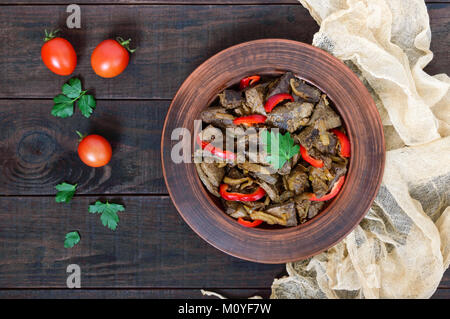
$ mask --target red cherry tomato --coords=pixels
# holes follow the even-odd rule
[[[112,149],[110,144],[103,136],[93,134],[87,136],[82,139],[78,146],[78,154],[81,160],[87,165],[93,167],[100,167],[106,165],[110,161],[112,153]]]
[[[94,50],[91,56],[91,65],[95,73],[101,77],[106,78],[111,78],[116,76],[123,72],[127,66],[129,62],[129,52],[134,52],[134,50],[129,49],[128,45],[131,40],[129,39],[125,41],[121,38],[117,38],[117,40],[110,39],[102,41]]]
[[[45,65],[53,72],[59,75],[70,75],[74,70],[76,66],[77,62],[77,58],[76,53],[73,47],[70,42],[63,38],[55,37],[56,30],[55,32],[46,33],[45,43],[41,49],[41,57]]]

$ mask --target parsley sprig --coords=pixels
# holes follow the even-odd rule
[[[294,144],[294,141],[289,132],[286,132],[284,135],[274,130],[272,131],[265,130],[262,135],[264,147],[267,154],[267,161],[276,169],[282,168],[286,161],[287,161],[299,152],[300,148],[299,145]]]
[[[66,183],[64,182],[55,186],[56,190],[58,191],[55,198],[55,201],[59,203],[63,202],[66,203],[70,202],[76,190],[77,184],[71,185],[73,184]]]
[[[78,244],[80,240],[80,236],[78,232],[79,231],[74,231],[67,233],[65,236],[64,247],[67,248],[71,248]]]
[[[74,105],[76,101],[82,114],[87,118],[89,118],[96,106],[96,101],[92,94],[86,94],[87,90],[82,90],[81,80],[77,78],[72,78],[62,86],[62,93],[54,97],[54,105],[51,114],[57,117],[66,118],[72,116],[74,112]]]
[[[117,226],[119,221],[119,217],[117,212],[125,210],[124,206],[119,204],[111,203],[110,204],[107,200],[105,204],[100,201],[96,201],[94,205],[89,205],[89,213],[99,213],[101,214],[100,218],[104,226],[112,230],[115,230]]]

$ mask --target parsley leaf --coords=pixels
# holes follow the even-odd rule
[[[65,235],[64,247],[67,248],[71,248],[78,244],[80,240],[80,236],[78,232],[77,231],[73,231],[71,232],[70,232]]]
[[[89,118],[93,111],[96,106],[96,102],[93,95],[86,94],[87,90],[82,90],[81,80],[77,78],[71,78],[67,83],[63,84],[62,89],[62,93],[54,97],[54,105],[51,114],[57,117],[66,118],[72,116],[74,112],[73,108],[76,100],[81,112],[85,117]]]
[[[87,118],[89,118],[91,115],[96,105],[96,102],[93,96],[88,94],[81,96],[78,102],[78,107],[79,107],[82,114]]]
[[[71,78],[69,81],[62,86],[62,93],[68,97],[72,99],[78,98],[80,95],[82,91],[81,82],[78,78]]]
[[[64,118],[69,117],[73,115],[73,105],[74,101],[62,94],[58,94],[60,95],[55,96],[53,100],[54,100],[54,105],[52,110],[51,113],[53,116]]]
[[[286,132],[284,135],[280,133],[266,130],[262,135],[263,141],[264,146],[265,144],[265,150],[268,155],[267,160],[274,168],[278,169],[282,168],[286,161],[287,161],[299,152],[300,148],[299,145],[294,144],[294,141],[289,132]]]
[[[68,203],[72,198],[76,190],[77,184],[73,185],[64,182],[62,183],[55,186],[55,187],[58,192],[55,197],[55,201],[59,203],[63,202]]]
[[[89,205],[89,213],[102,213],[100,218],[104,226],[112,230],[115,230],[119,221],[119,218],[117,214],[118,211],[124,211],[125,209],[123,205],[108,202],[104,203],[100,201],[96,201],[94,205]]]

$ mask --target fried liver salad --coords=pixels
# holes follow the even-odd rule
[[[333,110],[327,97],[317,88],[296,77],[293,73],[288,72],[277,78],[264,78],[258,75],[253,75],[242,79],[238,85],[224,90],[213,104],[201,113],[203,128],[196,137],[195,164],[200,178],[209,192],[221,199],[225,213],[238,220],[241,225],[247,227],[257,227],[263,223],[288,227],[304,223],[319,214],[329,200],[333,199],[339,192],[344,182],[350,155],[350,143],[344,130],[340,116]]]

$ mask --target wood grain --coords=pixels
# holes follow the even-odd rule
[[[298,0],[98,0],[92,1],[86,0],[77,1],[77,4],[121,4],[125,5],[134,4],[179,4],[183,5],[194,4],[211,4],[215,5],[220,4],[251,4],[255,5],[259,4],[263,5],[272,4],[299,4]],[[60,0],[53,2],[48,1],[50,0],[3,0],[3,4],[70,4],[74,1],[66,0]],[[439,3],[450,2],[449,0],[425,0],[426,3]]]
[[[335,244],[342,239],[360,222],[369,208],[380,186],[383,173],[385,157],[385,147],[381,120],[373,100],[365,87],[353,72],[340,61],[324,51],[299,42],[276,39],[266,39],[243,43],[225,50],[207,60],[190,75],[179,89],[168,111],[163,130],[161,144],[163,172],[166,184],[172,200],[183,218],[195,232],[213,246],[231,255],[251,261],[267,263],[279,263],[303,259],[319,253]],[[342,119],[351,144],[352,155],[344,184],[338,196],[314,219],[296,227],[280,229],[245,228],[223,212],[223,208],[203,186],[193,163],[175,163],[171,157],[172,146],[179,141],[171,141],[171,135],[174,129],[184,127],[194,134],[194,120],[200,119],[200,114],[217,96],[224,89],[239,82],[239,80],[250,74],[269,75],[279,74],[286,71],[290,71],[321,89],[334,104]]]
[[[142,298],[146,299],[150,298],[157,299],[196,299],[200,298],[209,299],[217,298],[212,296],[203,296],[199,289],[167,289],[163,288],[161,289],[70,289],[16,289],[0,290],[0,298],[15,299],[71,299],[123,299],[127,298],[136,299]],[[264,298],[269,298],[271,293],[270,289],[267,288],[263,289],[217,289],[213,291],[219,293],[228,298],[236,299],[243,298],[247,298],[253,296],[260,296]],[[450,289],[444,288],[438,288],[430,299],[450,299]]]
[[[430,25],[432,33],[432,39],[430,48],[434,55],[433,59],[430,63],[424,70],[428,73],[432,75],[440,73],[450,73],[450,57],[449,53],[450,39],[450,3],[443,3],[439,4],[427,5],[430,18]]]
[[[4,290],[0,289],[0,299],[24,299],[22,298],[31,299],[142,299],[201,299],[217,299],[217,297],[211,296],[202,296],[200,289],[187,289],[189,288],[173,289],[162,288],[156,289],[135,289],[131,288],[129,289],[12,289]],[[270,298],[271,290],[267,288],[262,289],[216,289],[213,291],[219,293],[228,298],[237,299],[245,299],[254,296],[260,296],[264,298]]]
[[[123,204],[126,208],[125,212],[119,213],[120,221],[115,233],[101,225],[100,216],[88,213],[88,206],[98,198],[76,196],[70,204],[55,204],[53,197],[8,197],[0,198],[0,268],[0,288],[66,288],[66,267],[70,264],[79,264],[82,274],[81,284],[83,288],[156,288],[258,288],[270,287],[273,279],[284,273],[285,265],[266,265],[246,262],[224,254],[212,247],[195,235],[178,215],[168,196],[132,196],[114,197],[102,196],[101,199]],[[77,229],[82,237],[80,243],[72,249],[65,249],[63,245],[65,233]]]
[[[128,297],[181,298],[200,298],[199,288],[234,288],[220,289],[225,295],[246,298],[256,293],[268,297],[272,280],[284,272],[284,265],[271,266],[248,263],[222,254],[199,239],[178,216],[168,197],[128,196],[124,194],[166,194],[159,162],[159,136],[168,101],[101,100],[91,122],[78,116],[62,121],[50,117],[51,100],[67,77],[54,76],[42,65],[39,55],[43,30],[65,24],[67,0],[4,0],[0,6],[0,38],[4,40],[0,50],[0,98],[12,100],[0,101],[0,233],[0,289],[0,298],[39,298],[58,297],[115,298]],[[318,27],[305,9],[292,0],[168,0],[166,5],[140,5],[164,2],[159,0],[99,0],[93,1],[81,0],[82,8],[82,30],[63,30],[64,34],[75,46],[79,55],[79,63],[75,75],[82,74],[87,87],[95,90],[98,99],[170,99],[188,74],[211,55],[227,47],[244,41],[267,37],[283,37],[310,43]],[[89,64],[89,56],[97,43],[120,30],[122,36],[133,36],[140,48],[126,72],[116,80],[104,81],[94,76]],[[73,152],[73,129],[100,131],[111,138],[118,152],[115,170],[95,172],[78,164]],[[448,54],[450,19],[449,1],[439,0],[427,5],[430,16],[434,59],[425,70],[432,74],[450,71]],[[101,225],[97,217],[87,214],[86,206],[104,193],[125,195],[106,198],[125,202],[127,210],[116,233],[110,232]],[[53,183],[74,177],[80,180],[79,194],[86,194],[69,205],[53,203],[54,198],[39,196],[53,194]],[[65,267],[69,262],[78,262],[86,266],[86,283],[96,288],[77,291],[65,289]],[[81,230],[83,238],[77,250],[62,250],[62,236],[69,227]],[[446,271],[439,287],[450,288],[450,270]],[[449,299],[449,289],[438,289],[434,297]],[[120,122],[120,136],[115,134],[118,118]],[[46,98],[46,100],[16,100],[21,98]],[[261,6],[236,4],[266,4]],[[109,123],[102,119],[115,120]]]
[[[448,268],[445,272],[441,281],[439,285],[439,287],[444,288],[450,289],[450,268]]]
[[[450,299],[450,289],[440,288],[439,287],[431,298],[432,299]]]
[[[64,299],[77,299],[81,298],[98,299],[123,299],[127,298],[136,299],[140,298],[167,299],[188,299],[209,298],[214,299],[215,297],[202,295],[199,289],[108,289],[92,289],[88,290],[84,289],[35,289],[31,290],[27,289],[14,289],[10,290],[0,290],[0,298],[17,299]],[[247,298],[253,296],[260,296],[264,298],[269,298],[272,290],[267,289],[226,289],[214,290],[228,298]],[[450,289],[442,288],[438,288],[431,299],[450,299]]]
[[[256,38],[273,37],[285,37],[311,43],[313,33],[319,29],[306,10],[300,5],[288,6],[117,6],[82,6],[84,24],[81,30],[68,30],[63,28],[63,33],[74,46],[79,56],[79,62],[74,74],[83,74],[86,88],[95,88],[97,98],[121,98],[134,99],[139,98],[166,99],[172,97],[184,79],[202,62],[212,55],[231,45]],[[0,47],[0,64],[3,70],[0,76],[0,97],[53,97],[56,89],[61,85],[62,77],[52,74],[42,63],[40,57],[43,29],[64,26],[66,17],[65,6],[7,6],[0,9],[0,35],[8,44]],[[130,64],[124,73],[115,78],[106,80],[95,75],[90,66],[90,55],[96,45],[105,38],[118,35],[132,38],[139,49],[131,59]],[[19,49],[27,42],[26,50]],[[23,90],[24,78],[28,86]]]
[[[0,125],[2,132],[0,136],[0,195],[48,195],[55,194],[54,186],[63,181],[78,184],[78,194],[106,194],[110,193],[131,194],[156,194],[167,193],[163,180],[160,162],[160,139],[163,122],[169,103],[168,101],[98,101],[96,110],[89,120],[83,117],[77,109],[73,117],[65,119],[56,118],[49,113],[54,103],[50,100],[0,100]],[[102,135],[112,143],[114,157],[106,167],[96,169],[88,167],[81,162],[76,152],[78,141],[76,130],[86,133],[96,133]]]
[[[128,99],[170,99],[187,76],[201,63],[212,55],[232,45],[260,38],[285,38],[310,43],[318,27],[307,11],[300,5],[278,5],[262,6],[240,5],[233,6],[223,5],[194,6],[172,5],[118,5],[82,6],[82,30],[68,30],[63,27],[63,35],[71,41],[77,51],[79,59],[74,75],[83,75],[86,88],[95,88],[97,98]],[[42,42],[43,29],[62,27],[66,20],[65,6],[41,6],[3,6],[0,11],[0,37],[5,39],[4,45],[0,46],[0,98],[52,98],[65,78],[53,74],[45,68],[40,58],[40,49]],[[105,80],[96,76],[90,66],[90,55],[95,46],[106,37],[118,35],[132,37],[139,50],[132,58],[127,70],[117,78]],[[445,44],[448,40],[450,15],[449,4],[429,4],[435,59],[426,70],[433,74],[449,70],[448,48]]]

